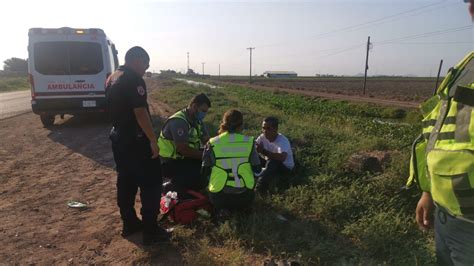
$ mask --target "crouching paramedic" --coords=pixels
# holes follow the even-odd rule
[[[210,201],[217,209],[238,209],[246,207],[250,205],[254,199],[254,190],[255,183],[254,172],[260,172],[261,168],[258,154],[255,150],[254,138],[242,134],[243,122],[243,116],[241,112],[237,110],[230,110],[225,113],[221,123],[218,136],[211,139],[206,146],[203,157],[203,175],[209,177],[209,183],[208,188]]]
[[[415,181],[423,192],[416,209],[416,220],[421,229],[429,229],[433,224],[432,212],[434,211],[434,222],[436,253],[439,265],[474,265],[474,102],[474,52],[471,52],[465,59],[449,72],[439,87],[436,95],[424,102],[420,107],[423,114],[423,134],[418,137],[413,146],[412,160],[410,166],[410,178],[407,184],[408,187]]]
[[[211,105],[209,98],[204,94],[199,94],[192,98],[192,99],[186,108],[177,112],[167,119],[162,128],[161,133],[158,139],[159,153],[162,165],[163,176],[171,179],[172,184],[175,190],[181,191],[187,189],[199,190],[205,187],[207,181],[201,177],[200,173],[202,162],[202,155],[201,144],[205,144],[209,139],[209,135],[202,121]]]

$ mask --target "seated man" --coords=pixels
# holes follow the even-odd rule
[[[204,94],[199,94],[192,98],[186,109],[179,111],[167,119],[162,128],[161,133],[158,139],[159,153],[162,166],[163,177],[171,178],[171,182],[175,190],[179,192],[188,189],[199,190],[204,188],[207,182],[206,179],[201,177],[200,173],[202,161],[202,150],[199,148],[209,140],[209,135],[202,121],[211,105],[209,98]]]
[[[254,187],[255,183],[254,172],[260,172],[261,168],[258,153],[255,151],[254,138],[242,134],[243,124],[243,116],[241,112],[232,108],[224,114],[219,130],[219,135],[211,139],[207,145],[203,157],[203,175],[209,178],[209,198],[212,204],[219,210],[226,209],[230,210],[237,209],[242,209],[250,206],[254,199]]]
[[[278,119],[274,117],[266,117],[262,123],[262,134],[256,139],[256,150],[264,158],[264,167],[261,172],[257,181],[256,189],[258,193],[265,193],[268,189],[270,181],[278,175],[285,173],[289,173],[294,167],[294,162],[293,155],[290,143],[286,137],[280,133],[278,133]]]

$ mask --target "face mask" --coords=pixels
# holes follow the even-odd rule
[[[198,111],[196,115],[196,118],[201,121],[203,120],[206,115],[206,112],[204,112]]]

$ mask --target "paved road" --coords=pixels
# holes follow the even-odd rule
[[[25,91],[11,92],[4,93],[0,93],[0,120],[3,119],[20,114],[32,111],[30,102],[31,98],[31,94],[29,90]]]

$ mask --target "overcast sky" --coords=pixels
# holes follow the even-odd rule
[[[373,44],[369,57],[369,74],[435,76],[440,58],[445,60],[444,70],[461,60],[463,56],[474,48],[474,25],[467,11],[467,5],[460,0],[351,0],[279,1],[150,1],[139,0],[119,1],[86,0],[78,1],[55,1],[51,0],[31,1],[1,1],[0,16],[2,31],[0,58],[1,62],[12,57],[27,58],[28,29],[34,27],[56,28],[61,27],[86,28],[102,28],[117,46],[121,63],[127,49],[135,45],[143,46],[151,55],[151,70],[172,69],[185,72],[187,63],[186,53],[190,52],[190,67],[201,74],[203,61],[205,73],[216,75],[221,64],[221,75],[249,75],[249,51],[245,48],[253,46],[253,73],[260,74],[266,71],[295,71],[301,76],[312,76],[318,73],[354,75],[364,71],[366,42],[369,35]]]

